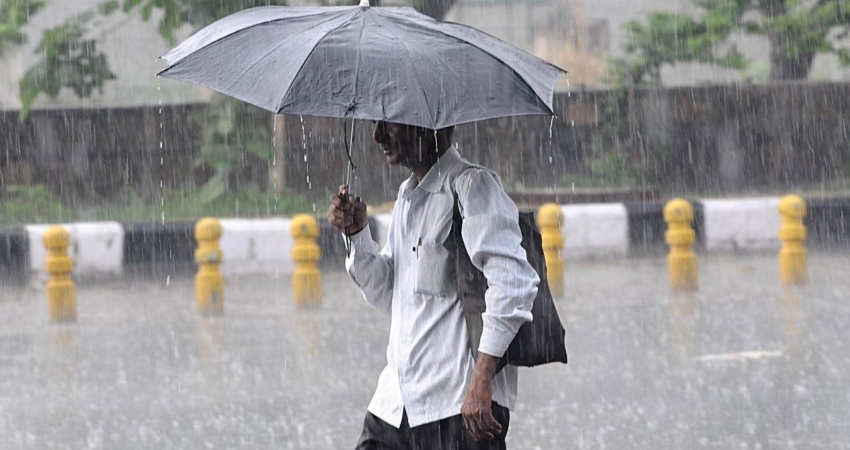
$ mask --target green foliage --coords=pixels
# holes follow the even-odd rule
[[[184,25],[189,25],[195,28],[200,28],[228,15],[239,11],[253,7],[281,4],[285,2],[274,0],[208,0],[204,1],[190,0],[123,0],[122,8],[124,12],[129,13],[138,12],[143,20],[150,20],[154,11],[158,9],[162,14],[158,24],[158,31],[161,36],[173,44],[175,40],[175,32]]]
[[[200,148],[196,161],[197,166],[208,164],[220,172],[228,172],[248,153],[270,162],[274,156],[271,127],[272,115],[261,109],[224,95],[216,95],[209,107],[195,113],[193,120],[198,127]]]
[[[199,201],[195,196],[190,195],[183,197],[170,199],[167,205],[166,217],[193,218],[208,216],[227,217],[257,217],[288,216],[301,213],[314,213],[314,202],[303,196],[291,193],[277,194],[263,191],[255,185],[249,185],[241,189],[234,191],[230,190],[212,201],[206,202]]]
[[[22,121],[28,114],[34,100],[42,92],[55,99],[63,87],[69,87],[81,98],[89,97],[95,90],[101,91],[106,80],[116,79],[108,65],[105,55],[98,50],[97,40],[85,38],[87,25],[93,19],[94,13],[86,13],[77,17],[75,22],[67,22],[63,25],[46,30],[36,51],[38,55],[43,55],[42,59],[29,69],[20,83],[20,95],[22,106],[19,117]]]
[[[638,158],[626,154],[614,147],[605,147],[599,155],[589,160],[588,165],[590,175],[581,175],[569,173],[564,175],[560,181],[560,185],[575,188],[627,188],[644,187],[649,183],[647,165]]]
[[[239,190],[227,192],[211,201],[202,201],[200,191],[170,193],[163,199],[147,203],[132,193],[119,206],[102,203],[91,205],[76,204],[73,209],[65,205],[43,185],[29,186],[6,186],[4,195],[0,197],[0,225],[63,223],[77,221],[91,221],[112,220],[126,223],[139,222],[152,222],[165,221],[193,220],[207,216],[226,218],[236,217],[245,218],[262,218],[288,216],[303,213],[315,214],[315,200],[296,194],[277,194],[264,192],[255,185],[249,185]]]
[[[272,115],[261,109],[224,95],[216,95],[210,107],[195,113],[193,119],[199,130],[199,140],[200,148],[195,160],[196,166],[208,165],[214,168],[216,174],[202,189],[203,195],[200,200],[208,201],[225,194],[228,188],[228,176],[240,162],[244,160],[246,154],[252,155],[269,162],[274,158],[274,151],[271,126]]]
[[[26,43],[26,36],[20,29],[28,23],[30,17],[38,12],[45,4],[45,0],[2,0],[0,3],[0,57],[12,46],[20,45]]]
[[[645,169],[642,163],[635,158],[631,158],[621,152],[614,149],[608,148],[598,157],[593,159],[589,164],[594,182],[598,182],[602,186],[631,187],[639,186],[643,185]]]
[[[40,58],[27,72],[20,84],[20,97],[22,104],[20,119],[25,120],[36,98],[42,93],[55,98],[63,88],[70,88],[79,98],[87,98],[96,90],[101,91],[105,82],[116,78],[105,56],[98,48],[97,40],[91,37],[90,31],[96,18],[110,15],[120,10],[128,14],[137,14],[146,21],[154,17],[154,11],[159,11],[158,33],[173,45],[176,31],[186,24],[197,29],[227,15],[247,8],[280,3],[272,0],[217,0],[213,1],[179,0],[107,0],[59,25],[46,30],[36,51]],[[45,5],[45,0],[3,0],[2,8],[4,24],[0,24],[0,54],[4,48],[4,42],[22,43],[24,38],[19,31],[26,18]],[[29,8],[29,15],[22,14]]]
[[[630,78],[631,74],[626,66],[614,66],[609,69],[609,79],[612,83],[612,87],[601,94],[599,102],[601,107],[601,127],[608,139],[594,150],[594,157],[587,162],[591,173],[590,181],[593,186],[633,187],[650,185],[655,181],[651,169],[662,156],[662,149],[647,148],[640,137],[637,118],[639,114],[635,85],[640,83]]]
[[[44,185],[26,186],[11,185],[5,187],[4,193],[0,198],[0,225],[5,225],[27,223],[58,223],[68,221],[72,216],[70,208],[65,207]]]
[[[226,218],[264,218],[282,216],[290,216],[301,213],[314,213],[314,202],[306,197],[295,194],[278,194],[266,192],[254,185],[249,185],[237,190],[230,190],[211,200],[204,198],[201,190],[173,192],[163,199],[148,203],[131,194],[120,206],[98,205],[84,212],[79,212],[73,220],[112,220],[125,223],[138,222],[158,222],[164,220],[168,221],[193,220],[207,216]]]
[[[695,62],[715,64],[734,69],[745,69],[749,61],[733,46],[727,45],[729,37],[735,34],[765,35],[773,47],[771,56],[779,66],[788,67],[784,73],[771,73],[771,79],[792,79],[806,76],[814,53],[834,53],[845,63],[850,63],[850,53],[839,44],[850,30],[850,0],[821,0],[817,1],[785,0],[693,0],[702,13],[693,16],[659,12],[648,13],[645,22],[631,21],[625,25],[629,38],[625,48],[627,57],[614,61],[612,79],[638,84],[660,82],[660,70],[664,65],[679,62]]]

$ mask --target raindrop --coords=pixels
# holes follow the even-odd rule
[[[305,126],[303,116],[299,116],[301,124],[302,138],[302,149],[304,153],[304,160],[306,168],[306,179],[308,190],[312,190],[312,187],[310,179],[310,172],[309,163],[307,157],[306,134]]]
[[[158,106],[159,137],[159,147],[161,155],[163,155],[164,144],[163,121],[163,102],[160,79],[158,76],[157,80]],[[164,226],[165,222],[164,195],[163,179],[160,178],[161,213],[161,222]],[[161,156],[160,165],[160,177],[162,177],[164,166],[164,156]]]
[[[273,123],[272,144],[272,151],[273,157],[272,162],[272,166],[276,166],[277,148],[276,138],[277,136],[277,124],[279,119],[282,119],[282,116],[278,114],[274,114],[272,122]],[[279,181],[278,170],[272,171],[275,173],[273,185],[273,194],[274,200],[273,211],[276,215],[278,206],[279,198],[279,194],[280,190],[278,185]]]
[[[553,137],[553,129],[554,121],[556,117],[557,116],[553,115],[550,120],[549,134],[549,138],[550,144],[551,145]]]

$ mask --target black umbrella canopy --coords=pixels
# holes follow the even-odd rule
[[[208,87],[276,113],[389,121],[435,129],[489,118],[524,115],[553,115],[552,102],[555,81],[565,71],[483,32],[463,25],[436,21],[409,8],[371,7],[362,5],[341,7],[263,7],[246,10],[224,18],[203,29],[163,56],[168,66],[159,75]]]

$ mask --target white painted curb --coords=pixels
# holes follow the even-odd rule
[[[561,230],[564,237],[564,248],[561,253],[564,260],[576,260],[593,258],[623,257],[629,254],[629,245],[628,212],[624,205],[618,204],[598,204],[562,205],[561,209],[563,216]]]
[[[779,250],[781,243],[778,236],[781,220],[778,211],[780,197],[768,197],[767,198],[706,200],[701,201],[704,210],[705,222],[705,243],[707,251],[740,251]]]
[[[295,266],[291,256],[293,241],[291,234],[291,219],[280,218],[276,219],[251,220],[247,219],[220,219],[223,231],[220,243],[223,254],[223,261],[221,265],[221,272],[225,275],[250,274],[265,274],[288,275],[293,273]]]
[[[574,260],[593,258],[616,257],[626,256],[629,250],[628,221],[628,212],[623,204],[588,204],[586,205],[570,205],[561,207],[564,218],[561,229],[565,239],[565,247],[562,254],[565,259]],[[382,214],[374,216],[378,226],[378,241],[381,246],[385,245],[390,224],[391,214]]]
[[[120,276],[123,272],[124,227],[118,222],[96,222],[84,223],[61,224],[71,235],[71,244],[69,248],[69,255],[73,262],[72,276],[81,279],[99,279]],[[43,243],[43,235],[53,225],[24,225],[28,237],[30,268],[33,279],[40,282],[48,279],[44,266],[47,253]]]

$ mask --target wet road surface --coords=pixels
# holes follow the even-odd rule
[[[352,449],[385,358],[389,320],[368,306],[343,273],[325,274],[323,307],[301,311],[293,306],[289,277],[234,278],[227,280],[224,317],[206,319],[194,313],[192,277],[176,276],[78,286],[78,324],[49,325],[44,291],[30,287],[0,286],[0,449]],[[567,263],[566,295],[557,302],[567,330],[570,364],[520,370],[519,406],[512,413],[508,442],[511,449],[837,449],[850,447],[850,344],[850,255],[810,254],[810,285],[789,290],[779,286],[778,265],[774,256],[713,256],[700,258],[700,291],[694,294],[670,295],[663,258]]]

